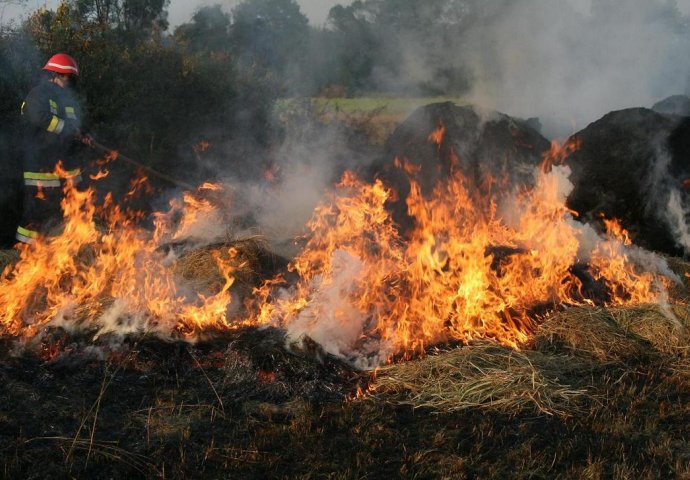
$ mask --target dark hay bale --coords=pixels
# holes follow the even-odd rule
[[[228,262],[235,267],[233,274],[236,281],[232,288],[243,296],[251,293],[252,289],[260,285],[263,280],[285,270],[287,266],[287,260],[272,253],[267,250],[265,241],[260,237],[231,241],[221,244],[215,244],[189,251],[183,253],[173,266],[175,273],[185,279],[196,291],[215,294],[223,287],[225,281],[214,255],[218,255],[223,262]]]
[[[497,180],[501,185],[532,185],[534,168],[540,164],[543,155],[550,147],[550,142],[526,122],[497,112],[484,111],[472,106],[458,106],[450,102],[427,105],[418,109],[396,129],[386,144],[385,155],[371,166],[367,175],[380,178],[397,192],[397,199],[390,203],[395,220],[405,230],[411,226],[411,220],[407,217],[405,199],[409,193],[409,176],[418,182],[424,195],[428,195],[440,180],[447,179],[453,169],[459,170],[468,181],[470,189],[476,189],[480,195],[495,195],[497,189],[491,187]],[[419,172],[407,174],[393,164],[396,158],[403,162],[407,161],[419,168]],[[438,133],[437,143],[431,136]]]
[[[582,144],[580,149],[569,155],[566,162],[572,169],[571,179],[574,189],[568,199],[568,206],[580,214],[581,220],[600,225],[601,216],[620,220],[623,227],[630,232],[632,240],[641,247],[681,256],[683,249],[676,240],[671,221],[668,216],[668,206],[671,190],[677,191],[682,198],[687,197],[682,182],[690,176],[690,122],[684,121],[679,117],[664,115],[645,108],[634,108],[609,113],[573,136]]]
[[[672,95],[654,104],[652,110],[659,113],[671,115],[690,116],[690,97],[683,95]]]

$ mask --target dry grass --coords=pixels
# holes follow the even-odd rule
[[[430,409],[437,412],[450,412],[475,408],[492,410],[511,415],[528,412],[562,416],[572,415],[580,411],[581,401],[587,393],[587,389],[571,387],[566,381],[575,369],[588,369],[590,365],[566,356],[547,355],[534,351],[520,352],[490,344],[479,344],[446,352],[419,360],[380,369],[374,385],[374,398]]]
[[[688,332],[688,320],[690,312],[685,305],[673,304],[668,312],[657,305],[634,306],[610,308],[573,308],[550,317],[540,326],[533,340],[533,345],[539,350],[560,350],[564,348],[571,352],[586,354],[602,362],[623,362],[661,352],[669,354],[687,355],[690,351],[690,336]]]

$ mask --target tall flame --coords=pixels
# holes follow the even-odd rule
[[[103,207],[95,207],[93,190],[80,191],[67,184],[63,206],[65,214],[64,232],[55,237],[42,238],[30,246],[21,246],[21,262],[0,275],[0,332],[18,336],[33,336],[42,325],[83,325],[100,333],[152,331],[165,336],[192,337],[204,330],[270,324],[284,326],[293,341],[306,334],[330,352],[364,366],[377,365],[397,355],[415,354],[436,343],[487,338],[516,348],[528,339],[540,315],[564,304],[604,303],[613,305],[658,301],[667,281],[652,272],[642,272],[632,259],[627,233],[615,222],[607,222],[608,233],[591,241],[591,231],[576,222],[565,204],[568,168],[558,165],[564,148],[552,149],[548,168],[535,169],[535,186],[498,197],[486,196],[456,168],[426,199],[413,178],[419,171],[409,162],[396,162],[411,177],[407,208],[415,226],[403,241],[386,207],[394,193],[379,180],[369,184],[346,172],[337,188],[317,207],[308,225],[308,243],[289,267],[299,280],[289,285],[282,277],[269,279],[247,303],[247,313],[239,319],[228,315],[236,269],[242,266],[232,248],[214,258],[225,280],[219,292],[211,297],[181,292],[160,244],[188,236],[219,208],[213,196],[223,193],[219,186],[205,183],[196,194],[186,193],[182,202],[174,202],[169,213],[155,215],[156,231],[148,232],[138,225],[141,213],[125,211],[108,196]],[[606,285],[606,299],[587,298],[586,279]],[[431,142],[442,141],[442,126],[429,137]],[[586,275],[575,274],[574,265],[586,265]],[[94,219],[97,214],[104,218],[106,227],[98,228]],[[146,183],[140,179],[133,183],[132,195]]]
[[[217,257],[218,266],[226,278],[225,287],[214,297],[187,298],[179,291],[172,273],[166,265],[164,253],[158,249],[158,240],[167,233],[159,230],[151,234],[136,224],[141,214],[124,211],[108,196],[100,209],[94,206],[94,190],[79,191],[67,183],[62,204],[65,216],[64,230],[59,236],[39,238],[33,245],[20,245],[21,260],[14,269],[4,271],[0,277],[0,330],[13,335],[31,336],[42,326],[49,323],[74,325],[81,322],[104,333],[109,331],[156,332],[166,335],[190,336],[204,329],[230,326],[226,313],[231,298],[229,290],[233,282],[233,265]],[[99,229],[94,220],[98,210],[108,226]],[[144,180],[138,179],[134,183],[140,186]]]

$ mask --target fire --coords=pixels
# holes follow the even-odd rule
[[[94,206],[94,190],[79,191],[67,183],[62,205],[65,215],[63,232],[59,236],[40,238],[32,245],[20,245],[21,260],[14,268],[4,271],[0,277],[0,331],[11,335],[31,337],[44,325],[82,326],[99,334],[114,331],[121,333],[136,332],[153,332],[165,336],[191,337],[200,331],[216,328],[231,328],[235,326],[228,317],[227,310],[231,300],[230,289],[234,281],[232,273],[238,266],[231,251],[227,261],[216,255],[216,261],[225,278],[225,285],[215,296],[191,298],[180,291],[157,241],[167,233],[159,230],[151,233],[138,226],[136,220],[142,215],[122,210],[108,195],[102,207]],[[94,220],[98,211],[107,225],[99,228]]]
[[[15,336],[33,336],[45,325],[80,325],[98,332],[152,332],[165,336],[191,338],[206,330],[273,324],[285,328],[292,342],[307,334],[329,352],[363,366],[375,366],[397,357],[417,354],[440,342],[466,342],[481,338],[518,348],[529,339],[540,316],[563,305],[602,303],[610,305],[655,302],[662,296],[665,280],[652,272],[642,272],[634,261],[627,233],[616,222],[607,222],[608,233],[592,242],[565,204],[564,184],[569,170],[559,164],[572,146],[567,144],[545,155],[546,168],[536,169],[534,187],[527,189],[494,188],[502,194],[488,196],[456,168],[426,198],[413,178],[420,171],[409,160],[395,161],[410,177],[410,193],[406,201],[414,226],[403,241],[386,206],[395,193],[380,181],[366,183],[347,172],[335,190],[316,208],[308,228],[307,245],[289,266],[298,279],[290,285],[281,276],[268,280],[247,303],[247,312],[232,318],[228,312],[237,269],[244,266],[232,248],[213,257],[224,280],[219,292],[210,296],[182,293],[160,245],[195,236],[209,219],[224,225],[223,186],[208,183],[172,202],[169,212],[155,214],[155,231],[149,232],[138,225],[141,213],[124,211],[107,196],[104,206],[95,207],[93,190],[81,191],[66,185],[64,232],[56,237],[42,238],[30,246],[21,246],[21,262],[0,275],[0,331]],[[604,300],[588,298],[582,275],[574,274],[575,265],[586,265],[587,278],[606,285],[607,296]],[[132,183],[131,196],[147,183],[142,176]],[[442,126],[428,138],[435,143],[442,142],[444,131]],[[96,214],[105,219],[105,227],[96,227]]]
[[[273,163],[265,168],[262,173],[263,178],[270,184],[274,184],[278,181],[280,173],[280,167],[277,163]]]
[[[541,166],[542,173],[549,173],[554,165],[564,165],[567,158],[574,152],[580,149],[581,145],[581,141],[577,137],[573,137],[562,144],[556,140],[552,140],[550,149],[544,153]]]
[[[107,177],[109,175],[109,171],[106,169],[104,169],[99,171],[95,174],[89,176],[91,180],[97,181]]]
[[[445,135],[446,129],[443,124],[439,124],[436,130],[430,133],[428,137],[428,141],[429,141],[440,147],[443,141]]]
[[[573,266],[588,261],[590,278],[605,281],[608,293],[605,305],[655,302],[662,294],[663,282],[652,273],[641,272],[629,256],[626,233],[611,222],[609,235],[598,240],[592,251],[584,252],[584,228],[574,221],[573,214],[566,206],[562,183],[569,172],[567,167],[554,166],[549,173],[537,170],[535,187],[500,198],[488,198],[457,170],[448,180],[439,184],[430,198],[424,198],[418,185],[412,180],[407,205],[416,225],[407,242],[401,240],[385,207],[392,192],[381,183],[367,184],[346,173],[336,193],[317,209],[309,225],[310,241],[291,266],[301,279],[299,283],[272,302],[260,304],[261,322],[274,322],[284,326],[293,339],[306,334],[336,355],[356,355],[370,367],[401,353],[420,353],[435,343],[487,338],[515,348],[528,340],[538,314],[564,305],[590,304],[596,301],[587,297],[582,280],[573,273]],[[265,291],[258,298],[269,298]]]
[[[204,152],[208,151],[211,145],[210,142],[206,141],[207,140],[203,140],[193,145],[193,150],[198,153],[199,152]]]
[[[226,223],[223,214],[223,209],[229,209],[230,205],[226,198],[223,185],[206,182],[200,185],[195,192],[184,192],[181,201],[176,198],[170,201],[170,209],[164,213],[156,213],[157,239],[167,241],[177,241],[190,238],[206,238],[214,236],[221,236],[222,231],[215,231],[219,225]]]

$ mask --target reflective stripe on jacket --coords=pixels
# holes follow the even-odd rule
[[[81,182],[81,169],[76,169],[59,173],[24,172],[23,176],[25,185],[43,187],[61,187],[61,181],[72,181],[75,185]]]

